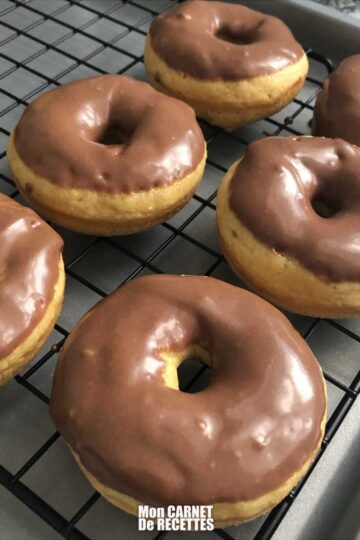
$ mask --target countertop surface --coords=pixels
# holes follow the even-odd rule
[[[360,19],[360,0],[314,0],[319,3],[337,8],[338,9],[345,13],[348,13]]]

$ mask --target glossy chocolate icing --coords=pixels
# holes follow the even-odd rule
[[[218,2],[210,2],[199,0],[194,0],[178,4],[159,15],[152,23],[150,29],[151,43],[154,50],[170,67],[200,79],[217,80],[240,80],[274,73],[300,60],[304,54],[302,47],[294,38],[287,26],[277,18],[252,10],[243,6]]]
[[[322,421],[326,407],[322,375],[318,365],[306,343],[278,310],[254,294],[212,278],[205,277],[154,275],[137,279],[127,284],[99,304],[82,319],[66,343],[57,366],[51,402],[51,413],[57,427],[88,470],[105,485],[150,504],[193,504],[250,500],[277,488],[305,464],[320,442]],[[212,377],[208,388],[194,395],[165,387],[162,377],[164,362],[160,355],[161,351],[183,351],[193,344],[199,344],[210,353],[212,365]]]
[[[204,156],[205,144],[201,130],[196,121],[194,111],[184,103],[161,94],[145,83],[121,75],[104,75],[71,83],[44,94],[30,104],[16,127],[15,136],[15,146],[21,158],[34,172],[60,187],[86,189],[109,193],[131,193],[168,185],[189,173],[199,164]],[[103,137],[109,130],[116,131],[126,140],[124,144],[102,144]]]
[[[0,361],[7,356],[28,337],[41,320],[54,294],[54,287],[59,277],[59,264],[63,243],[59,235],[30,209],[22,206],[4,195],[0,193],[0,347]]]
[[[355,55],[345,59],[333,73],[329,77],[325,82],[323,89],[317,100],[314,113],[314,123],[313,128],[314,134],[330,137],[337,137],[342,138],[353,144],[360,146],[360,55]]]
[[[230,207],[246,227],[261,241],[276,251],[293,257],[311,271],[332,281],[360,281],[360,149],[340,139],[297,137],[285,138],[271,137],[249,144],[244,158],[237,167],[230,184]],[[321,217],[315,210],[312,203],[317,200],[334,213],[331,217]]]

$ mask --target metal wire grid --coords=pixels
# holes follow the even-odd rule
[[[143,79],[143,42],[148,25],[154,16],[171,4],[173,0],[142,0],[122,2],[115,0],[23,0],[0,0],[0,189],[15,199],[20,197],[7,169],[5,148],[7,137],[24,107],[37,95],[70,79],[107,72],[128,73]],[[256,125],[250,129],[242,129],[230,134],[201,122],[208,145],[209,155],[206,174],[202,186],[187,207],[175,217],[150,232],[128,238],[100,238],[82,237],[60,230],[66,240],[65,257],[68,280],[81,285],[91,292],[89,307],[117,287],[143,273],[183,272],[218,276],[230,281],[234,279],[216,245],[213,227],[217,184],[230,163],[241,154],[252,138],[268,135],[288,134],[301,135],[312,115],[314,99],[321,85],[321,80],[331,69],[331,62],[310,49],[307,53],[313,64],[324,68],[321,77],[309,76],[307,93],[301,93],[285,111]],[[90,538],[80,530],[79,523],[90,510],[100,496],[94,492],[70,518],[66,518],[24,482],[23,478],[46,454],[60,437],[56,431],[13,472],[0,464],[0,483],[65,538],[75,540]],[[327,382],[340,391],[340,397],[329,420],[320,453],[308,474],[276,508],[261,522],[252,536],[257,540],[270,538],[292,504],[354,402],[360,390],[360,371],[355,372],[346,382],[330,372],[324,372]],[[39,388],[36,377],[54,358],[63,345],[72,324],[62,324],[61,317],[55,328],[56,338],[48,344],[45,352],[23,373],[16,377],[16,383],[47,405],[49,401],[47,393]],[[358,327],[335,321],[324,321],[293,318],[309,341],[320,324],[327,325],[347,338],[359,343]],[[231,540],[237,536],[236,528],[215,531],[216,535],[226,540]],[[206,368],[202,367],[193,374],[187,385],[188,390],[198,383]],[[111,268],[105,279],[99,278],[107,263]],[[154,537],[158,540],[163,538],[168,534],[161,532]],[[170,263],[181,252],[173,267]],[[65,296],[71,303],[71,291]],[[47,55],[48,61],[40,65]]]

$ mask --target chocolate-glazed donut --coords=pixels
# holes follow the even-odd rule
[[[0,370],[0,386],[6,383],[30,362],[51,332],[61,307],[64,290],[64,272],[61,252],[63,244],[62,238],[31,210],[26,208],[4,195],[0,194]]]
[[[57,427],[68,443],[83,471],[99,492],[123,510],[136,514],[138,504],[166,505],[173,504],[213,504],[215,526],[224,526],[250,519],[270,508],[286,495],[307,469],[319,448],[323,436],[326,411],[326,393],[321,370],[306,343],[282,314],[269,304],[251,293],[212,278],[164,275],[143,277],[127,284],[98,305],[84,317],[70,335],[57,365],[51,401],[51,413]],[[208,388],[193,395],[179,391],[176,368],[187,357],[197,357],[211,365],[212,377]]]
[[[233,165],[222,182],[217,202],[217,220],[219,236],[225,255],[236,272],[265,297],[282,307],[306,315],[325,317],[344,317],[360,314],[360,149],[342,140],[311,137],[278,138],[271,137],[250,144],[243,160]]]
[[[206,157],[205,142],[192,109],[185,104],[161,94],[145,83],[121,75],[104,75],[67,84],[41,96],[28,106],[10,138],[8,153],[10,165],[20,190],[36,209],[48,218],[61,225],[84,233],[104,235],[126,234],[147,228],[164,220],[182,207],[191,196],[201,179]]]
[[[342,138],[349,142],[360,146],[360,55],[355,55],[345,59],[333,73],[328,78],[325,82],[322,90],[318,97],[314,112],[314,116],[313,131],[315,135],[337,138]]]
[[[278,19],[239,5],[199,0],[194,0],[175,5],[158,16],[153,22],[147,37],[144,60],[149,79],[155,88],[185,101],[193,107],[199,116],[227,129],[231,129],[274,113],[290,102],[302,86],[308,70],[308,63],[306,55],[285,24]]]

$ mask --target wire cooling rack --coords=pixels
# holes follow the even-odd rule
[[[217,186],[230,164],[240,157],[251,140],[270,135],[308,134],[315,99],[323,80],[332,69],[331,61],[309,49],[310,74],[301,93],[287,108],[272,117],[230,134],[201,122],[208,145],[208,161],[202,185],[189,203],[181,212],[161,225],[141,234],[120,238],[97,238],[79,235],[56,227],[64,238],[67,285],[64,307],[57,325],[42,352],[26,370],[0,392],[0,484],[30,509],[26,519],[33,517],[49,526],[42,536],[49,539],[50,532],[68,539],[112,539],[175,538],[174,533],[139,533],[135,519],[112,507],[93,491],[73,463],[65,446],[49,419],[47,408],[56,358],[72,326],[90,307],[125,282],[145,273],[182,273],[211,275],[240,285],[219,251],[215,231],[215,209]],[[152,18],[172,4],[170,0],[142,0],[123,2],[116,0],[0,0],[0,191],[23,202],[10,176],[5,151],[8,136],[27,104],[38,95],[67,81],[107,72],[125,73],[139,79],[146,79],[143,63],[144,38]],[[360,387],[359,355],[360,349],[360,321],[321,321],[287,314],[293,323],[308,341],[324,370],[329,396],[329,416],[326,433],[320,453],[308,474],[277,507],[268,514],[248,524],[208,533],[208,538],[239,539],[267,539],[271,537],[297,496],[357,397]],[[206,367],[197,367],[184,386],[190,389],[201,383]],[[0,519],[0,538],[11,538],[11,530],[3,531]],[[1,504],[0,512],[7,512],[6,504]]]

